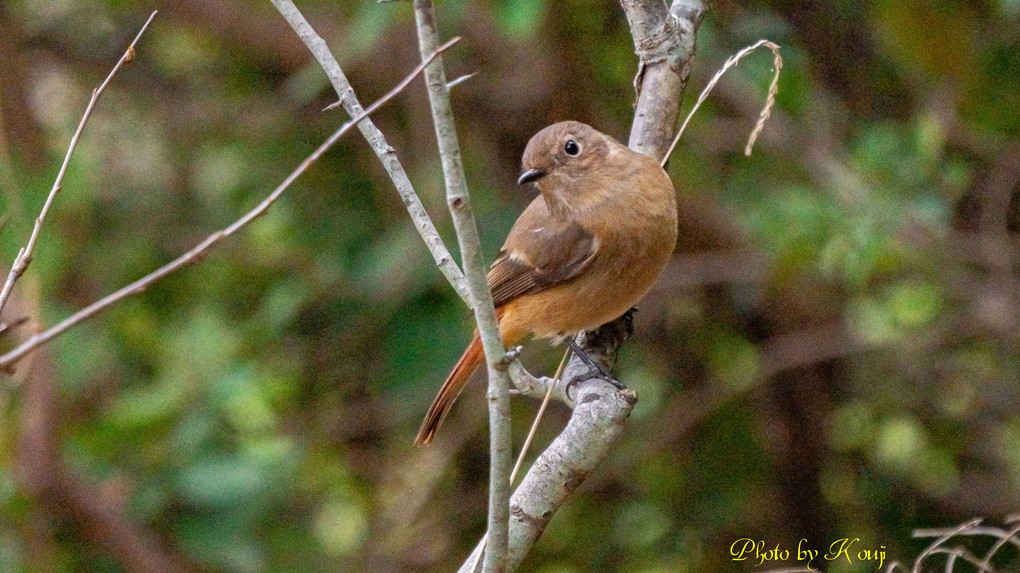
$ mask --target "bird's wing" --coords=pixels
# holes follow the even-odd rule
[[[522,295],[536,292],[577,276],[597,254],[598,243],[592,233],[577,223],[557,220],[550,216],[543,199],[539,196],[523,213],[509,234],[505,243],[491,267],[487,277],[496,307],[501,306]]]

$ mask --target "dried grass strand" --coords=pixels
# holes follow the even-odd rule
[[[660,164],[665,165],[679,141],[693,115],[726,72],[737,65],[742,58],[760,47],[764,46],[772,52],[774,72],[765,103],[756,123],[749,136],[744,150],[745,156],[750,156],[754,144],[761,132],[768,118],[775,103],[775,97],[778,91],[778,82],[782,66],[782,58],[779,51],[780,47],[776,44],[766,39],[762,39],[744,48],[729,58],[704,88],[695,104],[685,119]]]

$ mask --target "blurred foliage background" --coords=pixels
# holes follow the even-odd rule
[[[785,63],[776,110],[750,159],[740,153],[772,74],[770,57],[757,53],[729,74],[695,119],[668,167],[681,199],[681,235],[675,258],[637,314],[636,335],[623,349],[617,376],[638,392],[639,401],[621,445],[554,519],[522,569],[533,571],[751,571],[754,563],[731,561],[730,546],[742,537],[793,548],[802,537],[816,550],[844,537],[908,562],[929,543],[909,536],[913,528],[953,526],[977,515],[998,524],[1020,509],[1020,1],[719,0],[703,22],[685,109],[727,56],[763,36],[781,44]],[[202,261],[67,334],[23,364],[0,391],[0,571],[135,571],[176,568],[226,572],[452,570],[484,530],[487,444],[482,384],[467,390],[433,448],[417,452],[410,443],[429,401],[468,340],[471,318],[430,260],[383,170],[360,135],[352,132],[257,222]],[[335,99],[323,74],[269,1],[181,0],[160,6],[133,0],[8,0],[0,3],[0,194],[6,224],[0,233],[0,254],[7,265],[27,238],[87,100],[153,8],[162,12],[95,110],[5,321],[25,315],[45,326],[174,258],[257,203],[346,117],[321,110]],[[445,58],[449,77],[479,73],[452,91],[466,167],[488,257],[532,196],[513,184],[524,145],[534,132],[553,121],[576,118],[627,141],[636,60],[623,11],[613,2],[526,0],[447,0],[438,5],[442,33],[465,37]],[[300,1],[299,6],[328,42],[366,105],[389,89],[419,61],[410,3]],[[449,245],[454,245],[425,91],[420,80],[375,116]],[[533,371],[551,374],[559,353],[541,343],[528,346],[524,359]],[[515,438],[520,442],[537,404],[515,400]],[[554,406],[537,440],[552,439],[568,413]],[[836,562],[829,571],[875,571],[876,562]],[[1019,570],[1015,547],[1005,558],[1004,570]]]

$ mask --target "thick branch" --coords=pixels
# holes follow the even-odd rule
[[[623,432],[626,420],[638,398],[631,390],[618,391],[606,381],[596,378],[578,384],[572,394],[576,405],[567,426],[534,463],[510,500],[511,517],[509,530],[508,571],[518,567],[541,534],[552,517],[570,494],[578,487],[608,454]],[[627,314],[593,332],[582,333],[578,341],[593,359],[610,369],[615,365],[617,349],[633,330],[631,312]],[[589,369],[574,356],[563,373],[564,380],[586,373]],[[467,573],[474,560],[470,557],[460,569],[460,573]],[[481,549],[480,543],[473,555]]]
[[[509,405],[509,380],[504,350],[490,291],[486,279],[486,271],[475,221],[466,184],[442,60],[438,59],[425,70],[426,80],[447,191],[447,199],[454,222],[488,368],[488,397],[490,421],[490,465],[488,523],[488,544],[483,571],[506,571],[509,477],[512,466]],[[414,0],[420,51],[423,56],[432,52],[440,41],[431,0]]]
[[[617,391],[612,385],[601,380],[582,386],[578,389],[577,406],[569,422],[563,431],[536,461],[511,499],[510,548],[507,565],[511,569],[518,567],[530,549],[541,535],[549,521],[568,496],[579,486],[606,456],[623,432],[626,420],[637,400],[636,395],[630,390]]]
[[[633,149],[658,159],[663,157],[675,132],[681,99],[692,64],[695,51],[695,34],[705,11],[701,0],[676,0],[669,11],[661,0],[620,0],[630,25],[639,61],[638,71],[634,83],[638,96],[634,119],[628,145]]]
[[[13,365],[33,350],[122,299],[141,292],[157,281],[187,265],[199,262],[211,248],[266,212],[290,185],[357,123],[372,113],[407,87],[432,59],[460,39],[455,38],[439,48],[394,88],[366,109],[363,113],[344,124],[336,131],[309,156],[275,189],[257,206],[229,226],[209,236],[189,251],[166,265],[78,311],[45,331],[34,335],[17,347],[0,357],[0,370],[10,370]]]
[[[394,151],[388,144],[383,134],[368,117],[357,125],[381,162],[401,197],[416,228],[432,255],[438,268],[468,306],[472,306],[465,276],[451,256],[423,205]],[[317,34],[291,0],[272,0],[274,5],[291,26],[316,59],[328,77],[344,108],[352,118],[362,114],[363,109],[346,76],[324,40]]]

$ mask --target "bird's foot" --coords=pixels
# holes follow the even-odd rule
[[[588,366],[588,371],[578,375],[573,376],[567,383],[564,390],[566,395],[569,399],[573,399],[570,394],[571,388],[578,383],[589,379],[598,378],[607,381],[619,390],[625,389],[626,386],[614,379],[608,371],[588,356],[573,339],[568,337],[565,340],[572,351],[584,364]]]
[[[592,379],[600,379],[609,383],[619,390],[623,390],[627,387],[615,379],[598,368],[592,368],[587,371],[574,376],[567,382],[564,391],[567,398],[571,400],[576,399],[571,394],[572,388],[581,382]]]
[[[522,352],[523,347],[519,345],[510,348],[505,351],[505,355],[504,359],[507,364],[519,358]]]

